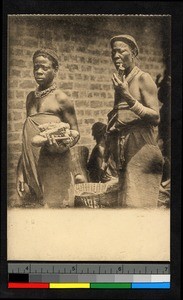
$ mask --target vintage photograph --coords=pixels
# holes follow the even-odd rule
[[[7,99],[8,121],[7,139],[8,143],[7,185],[8,235],[8,260],[17,260],[143,260],[168,261],[170,257],[170,234],[171,138],[171,15],[23,15],[8,15],[8,53],[7,79],[8,95]]]

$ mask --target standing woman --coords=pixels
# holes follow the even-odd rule
[[[79,135],[77,121],[75,111],[73,104],[62,90],[58,89],[55,82],[55,78],[59,67],[57,54],[51,49],[42,49],[36,51],[33,56],[33,70],[35,79],[38,85],[37,89],[28,94],[26,102],[26,107],[27,117],[23,129],[22,154],[19,160],[17,171],[17,191],[21,199],[35,205],[42,205],[46,204],[51,207],[59,207],[74,206],[73,180],[71,172],[71,160],[70,147],[74,146],[79,139]]]
[[[135,58],[138,54],[139,50],[136,41],[132,36],[126,35],[114,36],[110,41],[112,52],[112,59],[118,74],[113,73],[112,80],[115,92],[114,101],[114,106],[112,110],[108,115],[108,124],[107,128],[108,136],[108,148],[106,148],[106,160],[107,162],[108,152],[112,152],[116,162],[119,174],[119,180],[120,188],[118,198],[119,206],[126,207],[148,208],[157,206],[159,190],[162,174],[162,168],[163,160],[160,150],[157,145],[155,133],[155,128],[159,123],[159,110],[156,85],[149,74],[139,69],[135,64]]]

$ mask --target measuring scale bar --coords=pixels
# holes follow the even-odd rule
[[[73,288],[108,289],[170,289],[170,263],[149,263],[145,264],[141,263],[128,264],[128,263],[119,264],[111,263],[107,264],[103,263],[96,264],[96,263],[40,263],[8,263],[9,282],[8,287],[11,288],[63,288],[68,289]]]
[[[131,275],[117,274],[81,274],[77,275],[73,274],[64,275],[66,274],[59,275],[61,274],[29,274],[29,282],[50,282],[48,283],[57,282],[65,283],[70,282],[122,282],[126,283],[133,282],[170,282],[170,275],[160,275],[162,274],[156,275],[145,275],[147,274],[142,275],[134,274],[136,275],[129,274]]]
[[[8,273],[29,274],[35,273],[40,274],[77,274],[75,275],[84,274],[133,274],[131,275],[138,274],[170,274],[170,263],[148,263],[144,264],[140,263],[135,263],[131,264],[125,263],[122,264],[116,263],[107,264],[103,263],[78,263],[74,264],[68,263],[14,263],[10,262],[12,263],[8,263]]]

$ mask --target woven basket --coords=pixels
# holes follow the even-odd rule
[[[108,190],[108,184],[106,183],[83,183],[79,184],[75,184],[75,207],[97,208],[102,208],[109,207],[107,208],[113,207],[117,207],[118,205],[117,200],[118,190],[116,187],[113,189]]]

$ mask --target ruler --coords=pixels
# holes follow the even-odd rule
[[[49,285],[49,288],[92,288],[108,288],[112,285],[110,288],[170,288],[170,263],[115,263],[8,263],[9,283],[9,288],[17,287],[17,284],[24,286],[28,284],[28,286],[37,284],[37,286],[41,284]]]

